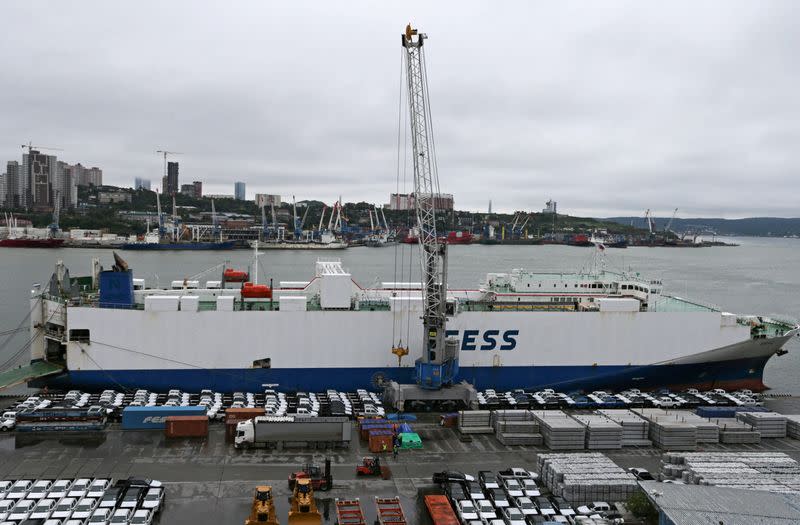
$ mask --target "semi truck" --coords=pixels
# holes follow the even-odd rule
[[[297,418],[290,416],[281,417],[271,416],[262,416],[238,422],[234,442],[235,448],[266,447],[294,444],[313,447],[336,446],[347,446],[351,440],[352,424],[348,417],[329,417]]]

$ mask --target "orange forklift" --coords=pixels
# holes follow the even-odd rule
[[[318,464],[307,464],[303,465],[301,470],[293,472],[288,477],[288,487],[293,490],[297,480],[302,479],[309,479],[311,486],[314,490],[327,491],[331,489],[333,484],[333,480],[331,472],[331,462],[330,458],[326,458],[324,464],[324,471]]]

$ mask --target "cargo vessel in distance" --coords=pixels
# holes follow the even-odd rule
[[[131,270],[96,272],[92,280],[84,278],[85,291],[80,292],[64,267],[59,267],[46,290],[34,289],[31,300],[31,360],[63,364],[63,374],[37,380],[33,385],[98,390],[106,388],[145,388],[162,392],[174,387],[194,392],[208,387],[220,391],[259,390],[271,382],[286,390],[308,390],[376,388],[391,380],[406,384],[414,381],[414,361],[422,352],[420,283],[383,283],[370,289],[359,286],[338,260],[317,262],[315,275],[309,280],[284,282],[253,298],[242,286],[221,289],[217,283],[165,289],[148,288],[144,279],[134,279]],[[738,315],[665,293],[661,282],[625,272],[537,273],[519,269],[506,273],[489,273],[479,287],[447,292],[448,336],[459,338],[460,379],[482,388],[557,388],[563,390],[684,387],[764,390],[763,367],[799,331],[796,324],[762,316]]]

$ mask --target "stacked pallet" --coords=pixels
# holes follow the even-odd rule
[[[762,438],[779,438],[787,436],[787,417],[775,412],[739,412],[736,417],[743,422],[751,425],[760,432]]]
[[[550,454],[539,454],[537,460],[541,479],[554,495],[562,497],[574,505],[584,504],[595,501],[625,501],[640,489],[633,476],[618,466],[605,455],[598,453],[588,453]]]
[[[786,415],[787,421],[787,436],[794,439],[800,439],[800,415]]]
[[[622,446],[651,446],[652,442],[648,439],[649,433],[649,422],[637,414],[627,409],[601,409],[596,412],[619,424],[622,428]]]
[[[764,452],[742,452],[728,453],[677,453],[665,454],[662,472],[665,477],[679,479],[685,483],[712,485],[753,490],[800,494],[800,465],[784,453]]]
[[[461,434],[492,434],[494,430],[491,425],[491,411],[487,410],[478,410],[474,411],[460,411],[458,419],[458,429]]]
[[[751,425],[746,424],[734,418],[717,418],[710,421],[719,427],[719,442],[727,444],[757,444],[761,442],[761,434]]]
[[[496,410],[492,412],[491,421],[496,436],[499,442],[505,445],[533,445],[538,446],[543,444],[543,437],[539,432],[539,424],[534,418],[532,412],[528,410]]]
[[[665,450],[695,450],[697,446],[697,426],[693,423],[687,422],[680,411],[668,411],[657,408],[640,408],[633,410],[649,421],[649,436],[654,445]]]
[[[541,410],[537,411],[532,411],[534,418],[538,421],[545,445],[552,450],[584,449],[585,445],[585,428],[577,421],[573,419],[561,410]]]
[[[586,448],[591,450],[602,449],[622,449],[623,427],[602,414],[580,414],[571,416],[577,421],[586,428],[585,443]]]

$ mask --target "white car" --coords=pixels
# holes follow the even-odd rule
[[[673,399],[667,396],[663,396],[656,399],[653,403],[656,407],[663,408],[673,408],[680,405],[679,403]]]
[[[525,516],[532,515],[537,515],[538,511],[536,506],[533,501],[530,497],[524,496],[525,497],[516,498],[515,501],[516,508],[518,508]]]
[[[36,505],[36,501],[24,499],[20,500],[6,518],[10,521],[20,522],[26,520],[29,516],[31,512]]]
[[[0,519],[2,519],[12,510],[16,503],[16,501],[12,500],[0,500]]]
[[[588,505],[580,506],[576,509],[578,514],[583,515],[591,515],[596,514],[602,512],[608,512],[612,509],[609,504],[605,502],[594,502]]]
[[[108,525],[109,522],[112,516],[112,508],[99,508],[94,511],[89,519],[86,523],[88,525]]]
[[[12,411],[8,411],[3,413],[0,419],[0,431],[9,431],[14,429],[16,425],[16,412]]]
[[[24,498],[27,494],[31,488],[33,484],[33,480],[17,480],[9,489],[5,496],[6,499],[16,500]]]
[[[514,478],[500,478],[507,495],[513,498],[516,497],[522,497],[524,494],[524,490],[523,486],[518,479]]]
[[[476,507],[478,511],[478,514],[481,519],[496,519],[497,517],[496,510],[489,500],[482,499],[474,502]]]
[[[40,499],[29,515],[29,519],[48,519],[53,511],[57,503],[57,500],[50,499],[44,498],[46,499]]]
[[[67,496],[67,494],[73,482],[69,479],[58,479],[51,485],[47,494],[47,497],[58,501]]]
[[[90,478],[78,478],[73,484],[67,494],[68,497],[73,497],[78,499],[86,497],[89,487],[92,481]]]
[[[82,522],[89,518],[98,507],[99,501],[94,498],[81,498],[78,502],[71,516],[73,518],[82,520]]]
[[[44,498],[47,494],[49,490],[53,483],[53,480],[37,480],[33,485],[26,496],[26,499],[38,500]]]
[[[524,496],[531,497],[537,497],[541,495],[540,489],[533,478],[522,478],[519,480],[523,489]]]
[[[44,521],[43,525],[62,525],[62,520],[53,518],[49,518]]]
[[[133,511],[128,508],[120,508],[115,510],[111,519],[110,522],[111,525],[128,525],[131,516]]]
[[[130,520],[130,525],[151,525],[153,518],[153,512],[149,510],[145,509],[137,509],[133,514]]]
[[[159,487],[157,488],[149,488],[141,505],[141,508],[153,511],[155,513],[159,512],[163,504],[164,496],[164,489]]]
[[[470,500],[461,500],[457,502],[456,509],[459,516],[462,522],[473,520],[477,520],[479,516],[478,511],[474,503]]]
[[[53,510],[50,517],[52,518],[65,520],[70,517],[77,506],[78,500],[75,498],[64,497],[64,498],[60,500]]]
[[[83,520],[75,519],[70,519],[63,523],[63,525],[84,525],[84,521]]]
[[[91,484],[88,488],[86,496],[94,498],[101,498],[110,485],[111,480],[106,478],[96,478]]]

